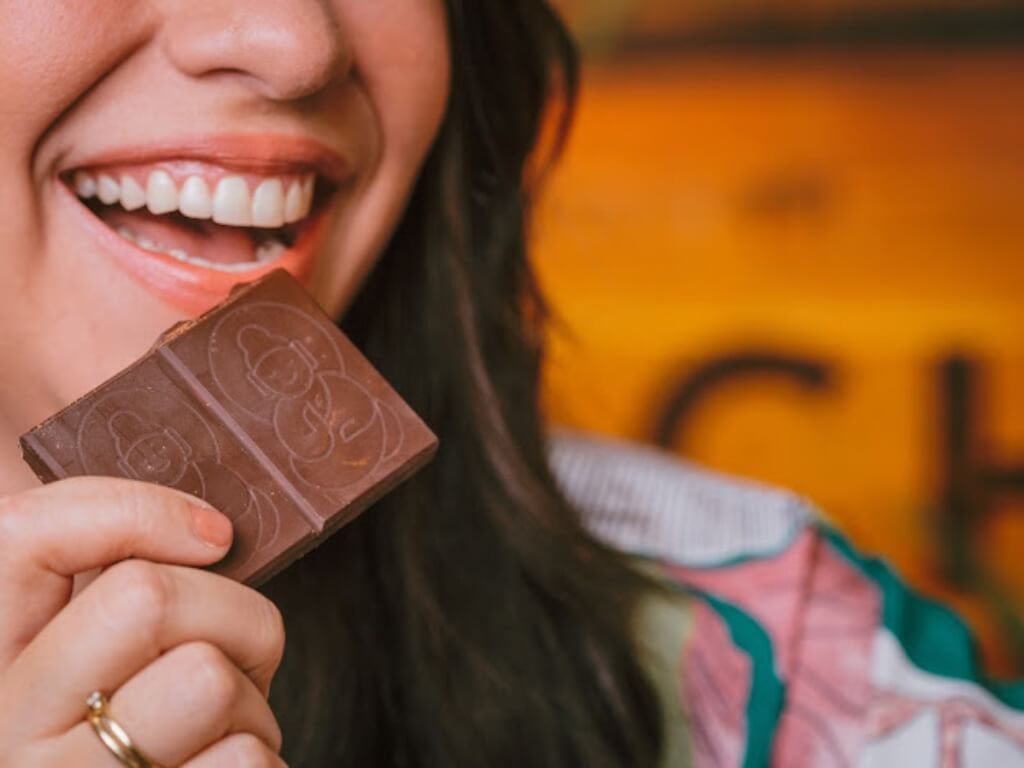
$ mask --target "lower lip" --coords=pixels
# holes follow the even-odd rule
[[[306,281],[311,273],[315,256],[326,229],[328,205],[317,211],[306,224],[294,245],[276,259],[247,271],[225,272],[180,261],[168,255],[148,251],[122,238],[89,210],[65,184],[59,183],[58,187],[85,228],[98,242],[101,252],[110,258],[115,265],[162,302],[192,316],[197,316],[224,300],[235,285],[253,281],[275,269],[285,269],[302,282]]]

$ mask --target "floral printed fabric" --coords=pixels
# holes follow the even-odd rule
[[[949,768],[1024,768],[1024,683],[1000,683],[985,679],[977,667],[972,639],[964,625],[948,608],[910,592],[883,562],[863,557],[800,500],[788,494],[710,473],[650,449],[562,434],[552,442],[552,465],[565,492],[576,503],[593,533],[608,542],[651,561],[680,592],[688,595],[689,624],[675,668],[683,714],[676,726],[686,733],[674,742],[687,744],[688,760],[673,758],[675,763],[698,766],[780,766],[786,768],[867,768],[898,766]]]
[[[971,638],[962,624],[946,608],[908,592],[882,563],[860,558],[836,533],[812,525],[775,556],[738,560],[724,567],[699,569],[676,564],[665,565],[665,572],[678,584],[698,594],[694,624],[680,663],[681,688],[693,737],[694,766],[776,765],[789,767],[934,766],[944,768],[984,768],[1024,766],[1024,684],[1000,684],[983,679],[974,664]],[[781,705],[768,723],[750,708],[765,684],[748,671],[763,666],[782,690]],[[757,624],[769,642],[754,648],[729,631],[738,614]]]

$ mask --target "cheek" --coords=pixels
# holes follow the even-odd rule
[[[0,199],[0,223],[7,246],[0,269],[0,310],[14,311],[48,279],[47,292],[55,296],[68,289],[73,297],[80,284],[62,286],[62,280],[73,280],[71,274],[55,276],[42,269],[46,235],[41,197],[49,172],[62,150],[47,139],[96,82],[137,48],[151,24],[146,4],[137,0],[0,0]],[[24,287],[15,295],[11,286],[18,284]],[[10,319],[5,316],[0,323],[12,327]],[[32,301],[41,303],[38,292]]]
[[[132,49],[132,44],[146,24],[146,14],[135,0],[32,0],[28,2],[13,0],[0,3],[0,105],[5,120],[0,121],[0,133],[7,141],[8,148],[20,138],[33,146],[40,133],[47,129],[92,84]]]
[[[450,57],[445,10],[441,0],[377,0],[373,2],[342,2],[351,9],[346,13],[359,76],[366,88],[374,107],[380,131],[382,163],[395,163],[418,168],[435,136],[444,114],[449,92]]]
[[[445,113],[450,89],[450,57],[447,36],[442,14],[437,13],[424,28],[433,32],[429,37],[425,35],[410,41],[403,57],[394,64],[395,76],[386,83],[381,82],[381,97],[389,102],[384,106],[385,118],[383,122],[385,137],[391,140],[391,149],[395,152],[421,161],[432,143]]]
[[[398,222],[422,166],[444,118],[449,96],[451,66],[446,13],[442,0],[334,0],[352,50],[358,86],[365,96],[375,128],[375,150],[350,211],[339,223],[335,255],[323,261],[313,281],[318,299],[331,314],[340,315],[373,265]]]

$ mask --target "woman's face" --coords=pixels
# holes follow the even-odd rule
[[[141,355],[166,327],[219,301],[232,286],[281,265],[307,281],[323,306],[335,314],[343,308],[392,232],[441,121],[447,101],[449,61],[442,0],[35,0],[0,3],[0,366],[0,431],[24,429]]]

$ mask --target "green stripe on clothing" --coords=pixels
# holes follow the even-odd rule
[[[734,644],[748,655],[752,663],[750,693],[747,705],[747,740],[742,768],[759,768],[770,764],[773,740],[783,708],[785,689],[776,672],[775,661],[771,640],[765,630],[749,615],[741,609],[725,601],[703,592],[697,592],[698,596],[705,600],[724,621]]]
[[[895,637],[912,663],[923,671],[939,676],[967,681],[979,685],[1008,707],[1024,710],[1024,682],[999,682],[986,677],[977,663],[975,640],[969,628],[954,611],[938,602],[918,594],[909,589],[884,561],[859,554],[845,538],[834,529],[821,525],[821,531],[828,544],[878,587],[883,601],[882,625]]]

